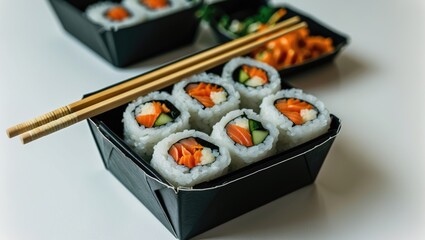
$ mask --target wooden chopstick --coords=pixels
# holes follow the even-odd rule
[[[222,53],[217,56],[210,58],[192,65],[179,71],[173,73],[120,94],[109,98],[53,121],[29,131],[21,135],[21,141],[25,144],[83,120],[97,115],[127,103],[150,92],[158,90],[171,85],[179,81],[184,78],[200,72],[205,71],[226,62],[234,57],[246,54],[272,40],[286,34],[301,28],[307,27],[306,22],[301,22],[276,33],[271,34],[265,37],[261,38],[232,50]]]
[[[43,125],[72,113],[83,109],[97,103],[142,85],[149,82],[185,68],[203,60],[208,59],[243,45],[292,25],[300,21],[300,17],[296,16],[279,23],[274,26],[263,31],[245,36],[200,53],[171,64],[157,70],[137,77],[131,80],[95,94],[52,111],[30,120],[24,122],[9,128],[6,130],[7,134],[10,138],[18,135],[35,128]]]

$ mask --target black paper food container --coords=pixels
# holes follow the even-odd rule
[[[170,184],[154,169],[131,149],[123,140],[123,130],[122,117],[126,104],[87,120],[106,168],[135,196],[152,212],[175,237],[182,239],[187,239],[243,214],[300,188],[314,182],[333,142],[341,127],[340,120],[332,114],[332,122],[330,128],[325,134],[289,150],[270,157],[211,181],[196,185],[192,188],[175,188]],[[282,88],[291,88],[286,83],[282,82]],[[167,87],[164,91],[170,91],[172,87]],[[220,67],[214,69],[214,72],[218,72]]]
[[[94,23],[87,18],[84,13],[85,8],[89,5],[99,1],[97,0],[49,0],[61,23],[64,29],[113,65],[119,67],[124,67],[130,65],[147,58],[191,43],[194,41],[199,23],[199,19],[194,14],[203,1],[200,1],[191,7],[166,16],[150,20],[134,26],[120,29],[116,31],[108,30],[104,30],[101,26]]]
[[[348,37],[344,34],[338,32],[327,26],[308,14],[301,11],[287,4],[272,5],[272,6],[285,8],[288,12],[283,18],[283,20],[294,16],[299,16],[301,20],[307,22],[311,35],[319,35],[325,37],[330,37],[333,41],[335,50],[329,54],[325,54],[320,57],[306,61],[302,64],[298,64],[287,67],[278,72],[283,76],[287,76],[291,74],[298,73],[323,64],[324,63],[331,62],[348,43]],[[233,38],[222,31],[218,27],[218,21],[224,13],[232,18],[243,19],[254,14],[258,11],[259,7],[268,4],[268,0],[229,0],[227,1],[218,2],[210,5],[218,10],[214,16],[210,19],[209,23],[218,39],[221,43],[227,42],[233,40]]]

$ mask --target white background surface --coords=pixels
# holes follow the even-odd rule
[[[351,42],[334,63],[291,78],[292,84],[316,95],[325,102],[331,111],[342,119],[343,127],[332,148],[315,184],[304,188],[200,235],[196,239],[415,239],[425,239],[424,178],[425,162],[425,81],[425,2],[420,0],[392,1],[348,1],[326,0],[317,1],[293,0],[288,2],[350,36]],[[104,168],[86,122],[79,124],[24,146],[16,139],[9,140],[5,134],[0,134],[0,239],[175,239],[148,210]],[[47,1],[0,0],[0,130],[74,101],[83,95],[141,73],[157,65],[194,50],[196,46],[188,47],[146,61],[126,69],[116,69],[64,32]]]

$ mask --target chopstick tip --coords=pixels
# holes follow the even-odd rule
[[[26,144],[32,141],[33,139],[32,140],[32,135],[28,132],[24,133],[23,133],[20,138],[22,144]]]
[[[6,135],[10,138],[11,138],[17,135],[16,129],[15,127],[11,127],[11,128],[6,129]]]

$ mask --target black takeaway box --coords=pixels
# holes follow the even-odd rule
[[[180,10],[161,17],[150,19],[133,26],[122,28],[116,30],[106,29],[90,20],[85,13],[85,9],[90,5],[101,1],[93,0],[49,0],[61,23],[64,29],[113,65],[119,67],[124,67],[160,53],[162,53],[193,42],[195,38],[199,23],[199,19],[195,15],[196,11],[203,2],[196,0],[190,1],[191,5]],[[120,3],[118,0],[114,0],[110,2]]]
[[[135,196],[139,199],[176,238],[187,239],[243,214],[298,189],[314,182],[333,142],[341,127],[340,119],[331,114],[331,125],[327,132],[305,143],[247,166],[211,181],[198,184],[190,188],[175,187],[165,180],[150,164],[135,153],[123,140],[123,126],[122,119],[126,104],[87,120],[106,168]],[[282,82],[282,88],[291,88],[286,83]],[[172,89],[167,87],[164,91],[169,91]]]

